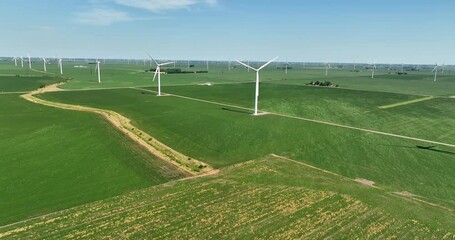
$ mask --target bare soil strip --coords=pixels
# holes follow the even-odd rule
[[[410,104],[426,101],[433,99],[435,97],[430,96],[428,97],[427,97],[411,100],[398,103],[388,105],[380,106],[377,108],[384,109],[385,109],[397,107]]]
[[[23,94],[28,92],[25,91],[23,92],[0,92],[0,95],[13,94]]]
[[[63,91],[58,86],[64,83],[56,83],[58,84],[53,84],[28,93],[21,95],[21,97],[31,102],[48,106],[69,110],[81,111],[97,113],[101,115],[127,136],[156,156],[172,164],[192,176],[203,174],[206,174],[213,171],[213,168],[207,164],[198,160],[191,158],[171,148],[160,142],[142,130],[131,124],[131,120],[118,113],[113,111],[76,105],[65,104],[44,100],[34,97],[34,95],[46,92],[59,91]]]
[[[301,120],[316,123],[333,126],[349,129],[355,130],[381,135],[405,139],[434,144],[450,147],[455,147],[455,144],[452,144],[440,142],[424,139],[395,134],[389,133],[373,130],[356,127],[340,124],[307,118],[278,113],[267,111],[268,115],[272,115]],[[169,95],[180,98],[212,104],[246,110],[253,111],[253,109],[234,105],[216,102],[178,95],[173,94],[169,94]],[[140,88],[131,88],[138,90],[152,92],[156,91]]]

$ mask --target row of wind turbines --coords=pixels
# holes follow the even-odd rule
[[[279,58],[275,57],[261,66],[258,66],[258,69],[251,66],[249,61],[246,63],[236,60],[240,64],[248,69],[248,71],[252,70],[256,72],[255,91],[254,115],[256,116],[259,115],[258,110],[259,87],[260,77],[260,71],[267,66]],[[156,69],[153,78],[153,82],[158,76],[158,91],[157,96],[162,96],[161,91],[161,67],[168,65],[174,64],[175,66],[175,62],[170,62],[158,63],[151,55],[147,53],[150,59],[150,63],[153,61],[156,65]],[[97,59],[95,63],[90,64],[96,64],[95,72],[97,72],[98,82],[101,83],[101,76],[100,61]],[[440,67],[437,63],[432,71],[434,74],[434,82],[436,82],[438,72]],[[60,57],[57,62],[61,75],[63,75],[63,61]],[[23,57],[18,58],[14,56],[13,60],[16,67],[18,66],[17,60],[20,59],[21,61],[21,67],[24,67],[24,61]],[[377,69],[376,63],[373,63],[371,68],[372,72],[371,78],[374,79],[375,70]],[[43,68],[44,72],[47,72],[46,64],[48,64],[47,58],[42,57],[43,63]],[[331,67],[330,63],[325,63],[325,73],[328,77],[328,72]],[[31,58],[29,54],[27,54],[29,67],[31,70],[32,66]],[[231,64],[229,60],[229,70],[231,66]],[[286,74],[288,68],[286,63]],[[208,68],[208,60],[207,62],[207,70]]]
[[[98,82],[101,83],[100,63],[101,62],[97,59],[95,63],[96,65],[95,71],[97,72],[98,78]],[[22,69],[24,66],[24,59],[21,55],[21,57],[13,57],[12,59],[14,62],[15,67],[18,67],[18,63],[17,60],[20,59]],[[64,59],[61,58],[57,59],[57,64],[59,69],[60,75],[63,75],[63,60]],[[47,64],[49,64],[49,61],[44,57],[40,58],[43,62],[43,71],[46,72],[47,72]],[[29,68],[32,69],[32,63],[31,58],[29,54],[27,54]]]
[[[15,57],[15,56],[11,59],[14,61],[14,65],[18,68],[18,64],[17,60],[20,59],[22,69],[24,66],[24,59],[22,56],[18,57]],[[61,58],[60,57],[57,61],[57,62],[59,69],[61,75],[63,75],[63,62]],[[43,71],[46,72],[47,72],[47,66],[45,65],[49,64],[49,60],[48,62],[45,57],[40,58],[43,62]],[[31,70],[32,68],[32,63],[31,58],[29,54],[27,54],[28,61],[28,65]]]

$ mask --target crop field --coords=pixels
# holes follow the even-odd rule
[[[452,165],[455,154],[452,147],[439,146],[433,149],[423,149],[416,146],[430,146],[432,144],[338,127],[272,114],[255,118],[250,115],[251,111],[226,105],[221,105],[173,96],[157,97],[152,93],[139,89],[115,89],[117,90],[67,91],[42,94],[42,98],[53,101],[85,105],[113,110],[129,117],[146,131],[168,145],[172,146],[179,151],[208,163],[217,168],[275,153],[306,162],[353,178],[362,177],[400,191],[407,191],[453,207],[455,203],[455,187],[452,180],[454,175]],[[246,96],[241,94],[241,88],[251,88],[252,85],[221,85],[238,87],[231,91],[218,91],[240,96],[240,100],[235,103],[235,97],[213,95],[223,99],[223,104],[237,104],[248,107]],[[404,133],[414,136],[412,130],[422,124],[417,117],[412,118],[405,114],[392,116],[404,122],[406,118],[409,130]],[[453,144],[453,129],[441,124],[433,130],[448,133],[446,140]],[[416,136],[431,139],[435,135],[429,130]],[[453,119],[447,119],[443,113],[438,114],[451,126],[455,126]],[[172,94],[180,89],[194,88],[187,86],[169,88]],[[389,103],[378,97],[374,107]],[[383,130],[395,125],[383,119]],[[402,101],[407,97],[395,96],[388,102]],[[201,92],[210,91],[211,87],[197,85]],[[187,92],[185,96],[198,97],[195,90],[192,94]],[[334,116],[338,109],[328,107]],[[350,107],[349,102],[338,102]],[[309,88],[314,91],[325,90]],[[267,95],[267,91],[263,91],[263,95]],[[426,104],[427,102],[415,103]]]
[[[0,225],[17,221],[30,217],[48,213],[85,203],[102,199],[153,185],[159,184],[185,176],[184,174],[158,159],[145,151],[120,133],[100,117],[91,114],[65,111],[30,103],[20,98],[18,94],[0,95],[0,162],[1,166],[0,171]]]
[[[454,215],[445,215],[444,210],[432,209],[383,190],[364,186],[351,180],[277,157],[269,156],[264,159],[249,161],[225,168],[220,175],[175,182],[145,189],[113,198],[88,204],[4,228],[0,228],[0,237],[7,239],[32,239],[95,238],[100,239],[125,238],[196,238],[200,239],[261,238],[286,239],[291,238],[393,238],[397,239],[418,237],[428,239],[450,239],[454,237],[453,227]]]
[[[32,169],[43,167],[56,176],[44,183],[50,189],[56,181],[61,182],[61,190],[56,189],[53,202],[42,201],[46,206],[29,203],[49,196],[40,191],[21,205],[21,213],[4,212],[3,224],[79,205],[71,209],[0,228],[0,237],[60,239],[66,237],[142,238],[147,235],[162,238],[212,238],[229,237],[250,238],[256,236],[267,238],[354,238],[364,236],[380,238],[454,238],[455,197],[455,97],[455,75],[448,71],[434,82],[430,70],[413,71],[406,75],[399,75],[382,68],[372,80],[370,70],[331,69],[327,78],[322,67],[294,67],[288,74],[271,66],[261,72],[259,110],[268,114],[256,117],[251,116],[254,93],[254,73],[237,66],[229,71],[225,63],[213,63],[208,73],[166,74],[161,75],[162,90],[167,96],[157,97],[153,74],[143,71],[148,67],[140,64],[101,64],[102,83],[97,83],[93,65],[80,63],[65,63],[65,84],[60,86],[63,90],[35,95],[41,99],[54,102],[111,110],[131,119],[133,124],[174,150],[222,170],[219,175],[167,182],[184,177],[183,173],[144,151],[98,116],[36,105],[19,98],[18,93],[1,96],[7,104],[3,105],[0,134],[19,136],[17,141],[3,141],[0,145],[9,155],[4,165],[13,168],[16,161],[27,159],[22,175],[5,170],[6,180],[12,182],[19,177],[38,185],[33,176],[26,177]],[[14,80],[17,69],[0,64],[0,70],[9,80],[4,85],[10,92],[31,90],[30,88],[61,81],[55,64],[49,65],[47,74],[33,70],[30,85]],[[29,157],[16,153],[25,146],[17,144],[36,132],[31,150],[42,152]],[[5,192],[0,194],[10,197],[11,201],[27,194],[30,182],[17,187],[17,193]],[[317,87],[305,85],[312,81],[330,81],[340,87]],[[60,144],[71,146],[72,153],[58,151]],[[48,126],[58,127],[45,134],[38,134]],[[42,155],[50,156],[45,162],[35,165]],[[74,186],[75,196],[66,191],[69,184]],[[62,166],[57,163],[60,158],[71,164]],[[64,139],[69,142],[49,143],[53,139]],[[197,65],[193,70],[205,70],[203,64]],[[86,177],[78,177],[83,171]],[[150,188],[128,193],[146,187]]]

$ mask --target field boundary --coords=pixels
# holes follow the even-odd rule
[[[349,129],[370,133],[392,137],[422,142],[440,145],[442,146],[451,147],[455,148],[455,144],[446,143],[430,140],[413,137],[402,135],[390,133],[383,132],[375,130],[368,129],[356,127],[335,123],[319,120],[296,116],[279,113],[267,111],[260,111],[263,112],[267,112],[267,115],[273,115],[278,116],[300,120],[310,122],[339,127]],[[245,110],[253,111],[253,109],[234,105],[230,104],[222,103],[206,100],[200,99],[184,96],[173,94],[169,94],[169,95],[180,98],[196,101],[218,105],[223,106],[232,107]],[[147,89],[139,88],[134,88],[134,87],[130,89],[140,90],[144,91],[153,92],[155,93],[157,91]]]
[[[64,83],[56,83],[58,84],[53,84],[28,93],[21,95],[22,98],[34,103],[67,110],[90,112],[98,114],[102,116],[112,124],[117,129],[124,133],[128,137],[138,144],[145,148],[148,152],[169,163],[186,173],[190,176],[194,176],[202,174],[206,174],[214,170],[211,166],[201,161],[189,157],[173,149],[157,140],[131,123],[131,120],[114,111],[88,107],[85,106],[75,105],[53,102],[37,98],[34,95],[47,92],[63,91],[57,87]]]
[[[427,96],[429,97],[420,98],[412,100],[405,101],[397,103],[386,105],[380,106],[377,108],[383,109],[387,109],[402,106],[417,103],[434,99],[435,98],[431,96]]]

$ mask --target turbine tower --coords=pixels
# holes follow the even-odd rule
[[[330,63],[326,63],[325,66],[326,64],[326,78],[328,75],[328,69],[331,68]]]
[[[29,66],[30,70],[32,67],[31,58],[29,54],[27,52]]]
[[[101,83],[100,72],[100,62],[97,58],[96,62],[96,66],[95,71],[97,72],[98,78],[98,83]]]
[[[43,64],[43,68],[44,72],[47,72],[46,61],[47,60],[43,57],[42,56]]]
[[[24,61],[22,56],[20,57],[21,61],[21,66],[23,69],[24,65]]]
[[[259,87],[259,82],[260,78],[259,74],[260,70],[261,70],[271,63],[277,59],[279,58],[277,57],[274,58],[257,69],[254,68],[244,63],[237,60],[237,62],[246,67],[255,71],[256,71],[256,84],[255,99],[254,116],[258,115],[258,105]]]
[[[376,63],[373,63],[372,70],[372,74],[371,78],[374,79],[374,75],[376,68],[377,70]]]
[[[160,63],[160,64],[152,58],[150,54],[147,53],[147,54],[150,58],[150,59],[154,61],[156,65],[157,65],[156,70],[154,74],[153,80],[153,82],[158,74],[158,96],[161,96],[161,89],[160,78],[161,72],[160,70],[162,66],[173,64],[175,62],[170,62]]]
[[[58,65],[60,72],[61,75],[63,75],[63,70],[62,59],[60,59],[62,58],[58,59]]]
[[[14,56],[12,60],[14,61],[15,67],[17,67],[17,57]]]
[[[433,68],[432,72],[436,73],[434,75],[434,82],[438,81],[437,80],[437,75],[439,68],[438,64],[436,62],[436,66]]]

